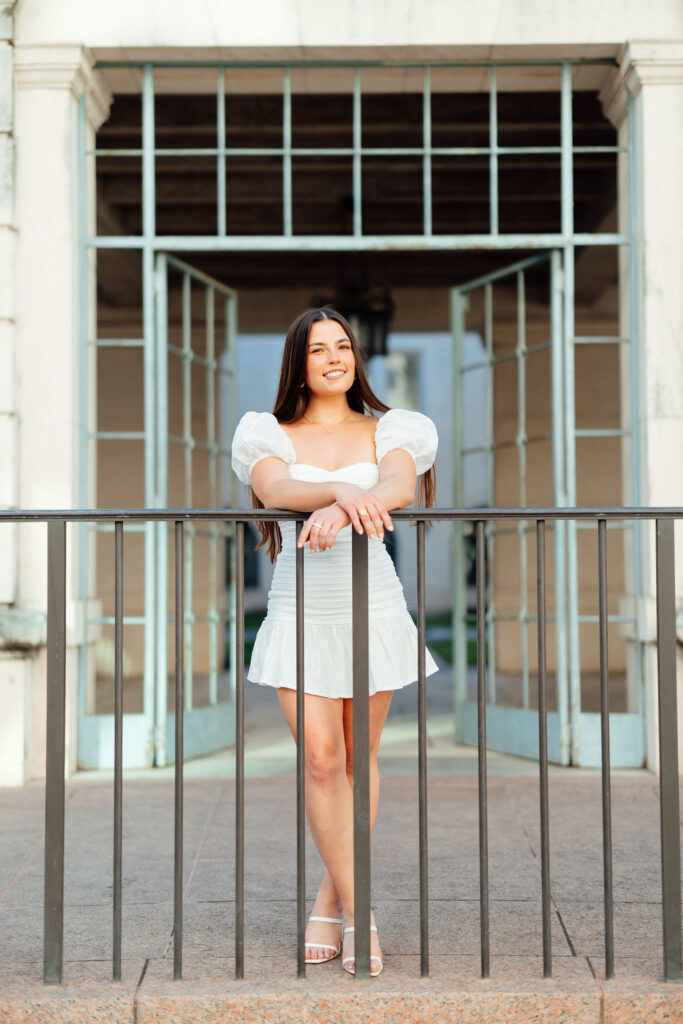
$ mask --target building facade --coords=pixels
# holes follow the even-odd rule
[[[257,339],[278,337],[301,308],[322,297],[363,312],[384,304],[394,310],[388,348],[370,359],[378,389],[435,416],[443,435],[440,505],[464,505],[483,473],[490,505],[683,506],[683,198],[683,10],[675,0],[661,0],[652,10],[635,3],[416,2],[365,6],[273,0],[246,8],[237,4],[20,0],[0,5],[0,246],[0,508],[216,507],[240,500],[226,470],[229,432],[258,373]],[[44,743],[46,540],[42,527],[0,525],[0,783],[17,784],[41,774]],[[656,766],[656,634],[653,531],[629,525],[610,532],[610,651],[614,676],[613,753],[615,764]],[[104,529],[69,533],[67,767],[107,765],[113,748],[108,681],[111,677],[112,537]],[[570,523],[552,536],[550,661],[556,761],[593,764],[597,721],[589,683],[597,668],[595,538]],[[127,764],[163,764],[172,756],[166,686],[170,644],[166,531],[149,527],[126,538]],[[489,659],[493,743],[529,754],[529,678],[534,672],[534,572],[530,538],[523,524],[511,534],[489,532]],[[230,736],[230,537],[214,529],[192,534],[190,562],[188,753]],[[457,735],[469,739],[465,649],[467,539],[463,530],[430,538],[428,572],[442,590],[454,588]],[[677,535],[677,593],[683,593],[683,536]],[[408,534],[398,562],[409,576]]]

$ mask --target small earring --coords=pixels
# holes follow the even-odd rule
[[[305,381],[301,383],[300,388],[301,389],[303,389],[305,386]]]

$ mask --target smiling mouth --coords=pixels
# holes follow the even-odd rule
[[[329,371],[322,375],[327,379],[331,379],[329,378],[335,379],[345,374],[346,370],[335,370],[333,371]]]

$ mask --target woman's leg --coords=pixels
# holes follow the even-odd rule
[[[380,782],[377,758],[382,731],[394,691],[380,691],[371,697],[369,703],[370,788],[370,803],[371,831],[374,828],[378,812],[380,789]],[[351,791],[353,791],[353,699],[344,699],[343,722],[346,752],[346,771]],[[328,902],[337,901],[337,895],[329,871],[325,873],[319,892],[325,895]]]
[[[305,737],[306,809],[310,830],[317,848],[333,882],[318,894],[313,911],[316,916],[339,918],[345,915],[345,907],[353,904],[353,864],[352,799],[346,775],[346,755],[343,724],[343,700],[307,695],[305,699]],[[308,942],[338,946],[341,938],[341,925],[315,922],[308,926],[306,936]],[[278,694],[283,713],[292,734],[296,739],[296,691],[279,687]],[[324,959],[330,955],[330,950],[311,946],[306,948],[306,957]]]
[[[382,730],[385,723],[394,691],[380,691],[369,698],[370,808],[370,826],[373,831],[377,819],[380,791],[380,779],[377,759]],[[343,718],[347,756],[347,776],[351,791],[353,790],[353,700],[344,700],[344,713]],[[382,953],[377,933],[371,932],[371,955],[381,957]],[[353,957],[354,936],[351,932],[345,939],[344,957]],[[353,911],[345,923],[352,924]],[[371,968],[376,970],[376,962],[371,962]],[[373,914],[371,923],[375,923]],[[328,880],[327,874],[323,882]]]
[[[310,829],[327,869],[317,896],[313,912],[316,916],[353,918],[353,822],[352,780],[353,765],[352,742],[352,700],[337,700],[305,695],[306,801]],[[379,778],[377,759],[380,737],[392,697],[392,691],[382,691],[372,696],[369,700],[371,829],[376,821],[379,798]],[[310,942],[331,943],[336,945],[339,939],[339,926],[315,922],[308,927],[307,936]],[[296,694],[293,690],[279,689],[278,693],[285,718],[292,732],[296,737]],[[308,957],[326,958],[329,951],[312,947],[306,950]],[[346,784],[345,795],[339,789],[340,757]],[[373,941],[373,953],[380,952],[377,941]]]

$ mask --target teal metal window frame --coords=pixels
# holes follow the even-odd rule
[[[190,61],[97,61],[96,69],[135,68],[142,72],[142,144],[141,148],[85,150],[85,97],[81,98],[79,129],[81,242],[81,414],[80,505],[88,505],[87,448],[87,255],[92,249],[141,251],[143,271],[143,337],[145,374],[154,372],[154,264],[157,253],[191,252],[419,251],[516,250],[562,253],[564,361],[566,388],[574,388],[574,344],[629,343],[631,424],[637,423],[637,358],[636,179],[633,102],[629,96],[627,112],[628,130],[626,146],[573,146],[572,75],[574,67],[617,67],[613,59],[556,59],[457,61],[440,60]],[[575,338],[574,254],[577,246],[627,246],[629,253],[629,339]],[[551,233],[501,233],[499,229],[498,157],[516,154],[559,154],[561,167],[561,229]],[[498,139],[498,68],[553,67],[560,71],[560,146],[500,146]],[[216,70],[216,147],[169,149],[155,147],[155,70],[159,68]],[[353,143],[351,147],[296,147],[292,145],[292,70],[299,68],[347,68],[353,71]],[[156,160],[157,156],[215,156],[217,180],[217,233],[213,235],[158,235],[156,229]],[[423,234],[367,235],[362,232],[362,163],[365,156],[422,156],[423,169]],[[370,68],[420,69],[423,73],[423,143],[421,147],[362,147],[362,72]],[[292,222],[292,160],[297,156],[348,156],[352,158],[353,198],[353,231],[343,235],[295,235]],[[480,68],[489,70],[489,145],[484,147],[437,147],[432,144],[431,103],[431,70],[435,68]],[[108,158],[137,156],[142,158],[142,234],[122,236],[89,236],[86,229],[86,160],[105,154]],[[225,74],[227,69],[282,69],[282,146],[227,148]],[[489,234],[433,234],[432,157],[453,157],[488,156],[489,168]],[[225,169],[230,156],[275,156],[282,159],[282,230],[272,235],[239,235],[227,233]],[[574,231],[573,156],[580,153],[613,153],[626,159],[628,231],[591,233]],[[567,523],[570,681],[570,701],[580,706],[579,623],[587,619],[578,615],[576,522]],[[567,506],[576,505],[575,443],[570,443],[562,454],[562,496]],[[640,505],[640,473],[637,437],[633,433],[631,447],[632,504]],[[604,436],[605,431],[575,429],[573,403],[564,403],[565,437]],[[642,593],[640,523],[634,529],[634,597]],[[87,600],[87,541],[81,540],[81,595]],[[153,472],[148,443],[145,465],[147,505],[151,507]],[[149,437],[151,410],[145,409],[145,437]],[[141,339],[121,339],[121,344],[139,344]],[[85,672],[85,651],[81,651],[81,670]],[[637,645],[640,666],[643,656],[642,645]],[[644,710],[639,690],[640,714]]]

